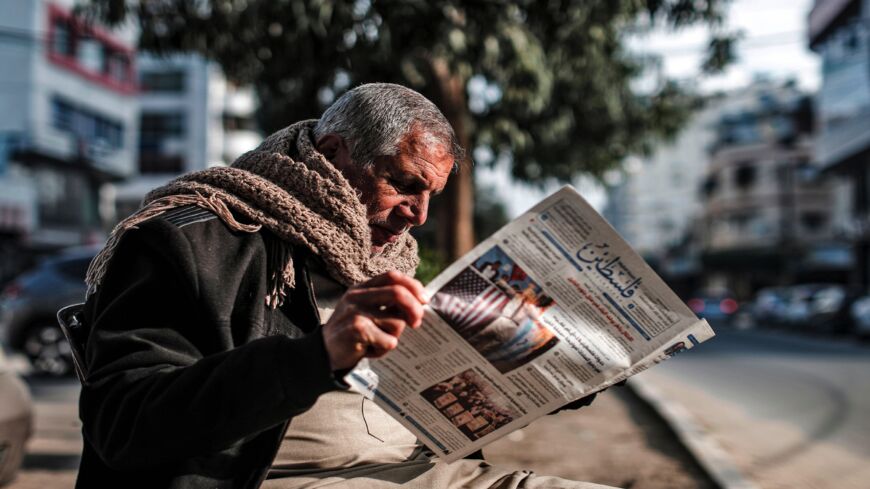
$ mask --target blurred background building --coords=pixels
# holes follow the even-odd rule
[[[0,25],[0,64],[3,68],[0,83],[0,214],[0,236],[4,258],[0,276],[7,276],[32,253],[61,247],[102,241],[104,212],[111,206],[104,191],[106,184],[128,177],[135,169],[138,120],[134,49],[136,34],[132,28],[110,30],[81,22],[71,14],[72,1],[11,0],[4,2]]]
[[[147,192],[180,174],[232,163],[241,154],[255,147],[262,138],[255,125],[254,117],[257,105],[253,91],[248,87],[239,87],[227,80],[218,66],[198,55],[188,54],[165,57],[143,54],[138,57],[139,76],[140,134],[138,142],[136,177],[118,185],[115,191],[116,213],[114,220],[126,217],[136,209]]]
[[[703,205],[699,190],[705,177],[710,148],[715,138],[714,122],[720,117],[727,96],[710,96],[674,140],[659,145],[650,156],[633,160],[627,166],[624,181],[610,189],[604,214],[614,227],[655,267],[670,279],[670,284],[682,294],[687,294],[698,286],[700,270],[699,254],[689,241],[693,225],[701,213]]]
[[[4,3],[0,26],[0,66],[6,67],[0,77],[0,283],[32,264],[37,257],[71,246],[103,243],[107,231],[120,219],[133,212],[148,191],[183,173],[231,163],[236,157],[257,145],[262,138],[255,126],[254,116],[257,105],[252,89],[233,85],[222,73],[218,66],[197,55],[154,56],[136,53],[137,31],[131,27],[108,29],[73,16],[74,1],[12,0]]]
[[[850,281],[865,288],[870,284],[870,196],[868,192],[870,160],[870,37],[867,32],[870,21],[870,0],[816,0],[808,18],[809,46],[822,57],[822,81],[816,100],[819,117],[815,161],[818,167],[825,172],[834,174],[850,184],[853,196],[847,230],[856,261]]]
[[[848,225],[849,185],[820,173],[812,163],[814,114],[811,97],[789,82],[776,82],[760,78],[748,87],[709,96],[700,110],[672,142],[660,145],[650,156],[627,164],[624,182],[611,190],[605,214],[611,222],[659,271],[683,298],[703,288],[726,289],[746,300],[762,287],[808,281],[845,282],[852,262],[843,238]]]
[[[759,81],[749,87],[729,95],[724,110],[714,124],[715,138],[710,149],[710,158],[701,192],[704,201],[697,234],[702,254],[701,258],[708,286],[723,285],[742,298],[749,298],[760,288],[808,281],[844,282],[850,262],[824,260],[838,245],[836,238],[846,219],[847,203],[835,181],[819,174],[812,164],[814,118],[811,98],[790,83],[781,84]]]

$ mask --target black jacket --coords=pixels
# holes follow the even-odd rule
[[[232,232],[214,214],[187,206],[148,221],[123,236],[102,284],[86,303],[82,316],[92,329],[84,349],[88,373],[80,398],[80,416],[83,423],[84,449],[76,487],[151,488],[258,488],[274,457],[290,417],[310,408],[320,394],[338,388],[329,366],[306,266],[307,256],[295,250],[296,286],[281,309],[270,311],[265,305],[270,249],[281,244],[267,232],[249,233]]]

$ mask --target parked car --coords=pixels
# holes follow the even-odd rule
[[[809,327],[810,331],[838,334],[843,334],[851,332],[854,326],[850,310],[853,303],[858,299],[859,295],[855,289],[841,285],[825,285],[818,288],[813,295],[811,305],[811,311]]]
[[[754,320],[759,326],[780,327],[798,331],[833,333],[837,334],[847,332],[852,328],[853,320],[849,313],[852,303],[859,297],[855,290],[839,284],[816,283],[760,289],[751,307]]]
[[[788,288],[787,293],[787,301],[786,306],[782,312],[780,324],[791,330],[803,330],[808,329],[810,314],[810,306],[815,287],[811,285],[796,285]]]
[[[850,307],[850,313],[853,323],[853,331],[858,338],[862,340],[870,340],[870,296],[862,296],[855,300]]]
[[[838,334],[849,332],[852,327],[852,319],[850,313],[850,307],[858,296],[856,292],[850,288],[839,284],[804,284],[795,286],[788,305],[787,320],[789,326],[795,329],[811,332],[831,333]]]
[[[0,340],[11,351],[25,353],[37,373],[59,376],[71,375],[73,366],[70,347],[57,323],[56,314],[59,309],[72,303],[83,301],[86,291],[84,280],[88,265],[99,249],[94,247],[70,249],[46,261],[15,279],[0,294]]]
[[[25,451],[25,445],[32,433],[33,421],[33,405],[27,386],[9,366],[0,349],[0,402],[0,446],[0,486],[10,482],[16,475],[22,463]]]
[[[701,318],[706,319],[712,326],[723,325],[732,325],[738,311],[739,305],[730,292],[723,290],[717,290],[713,291],[702,291],[692,296],[687,302],[688,307]]]
[[[780,326],[784,323],[791,296],[789,287],[770,287],[759,290],[754,299],[746,309],[752,317],[752,322],[759,327],[769,327]]]

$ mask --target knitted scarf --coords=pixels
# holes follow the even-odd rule
[[[240,156],[230,167],[213,168],[184,175],[152,191],[146,196],[141,209],[118,224],[111,233],[105,247],[90,264],[85,281],[92,292],[101,283],[112,255],[124,233],[145,221],[180,206],[195,205],[212,211],[232,230],[253,233],[264,227],[280,239],[283,245],[269,251],[269,290],[265,299],[268,307],[275,308],[281,305],[289,288],[294,288],[294,270],[289,245],[304,247],[322,259],[330,276],[348,287],[390,270],[397,270],[412,276],[418,264],[417,243],[407,232],[396,242],[388,245],[379,253],[371,254],[372,242],[365,209],[356,192],[344,177],[314,146],[312,132],[316,120],[295,123],[271,135],[254,150]]]

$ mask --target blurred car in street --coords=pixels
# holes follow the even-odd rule
[[[865,296],[860,297],[853,302],[850,308],[850,313],[853,323],[853,332],[860,340],[870,340],[870,296]]]
[[[779,327],[795,331],[841,334],[849,332],[854,324],[850,311],[851,306],[859,296],[853,288],[838,284],[815,283],[760,289],[749,308],[755,324],[761,327]]]
[[[780,325],[788,329],[797,331],[807,329],[810,313],[810,308],[814,287],[809,285],[796,285],[788,287],[787,292],[787,301],[786,306],[781,312]]]
[[[739,309],[739,305],[730,292],[723,290],[714,290],[710,291],[702,291],[695,294],[686,302],[691,310],[701,318],[706,319],[712,326],[723,325],[732,325],[737,313]]]
[[[790,299],[790,287],[770,287],[760,289],[753,300],[745,308],[751,317],[754,325],[760,327],[769,327],[782,325],[785,319]]]
[[[22,463],[25,451],[25,444],[32,434],[33,424],[33,405],[29,391],[25,383],[21,379],[11,368],[0,349],[0,486],[4,485],[14,479]]]
[[[86,293],[85,276],[89,263],[99,250],[98,246],[68,249],[49,259],[13,280],[0,294],[0,340],[10,351],[25,353],[36,373],[57,376],[65,376],[73,373],[73,364],[70,347],[58,325],[56,315],[59,309],[70,304],[83,301]]]
[[[837,334],[846,334],[853,330],[854,324],[850,311],[852,305],[859,295],[852,287],[836,285],[820,285],[814,292],[811,299],[808,329],[813,332]]]

